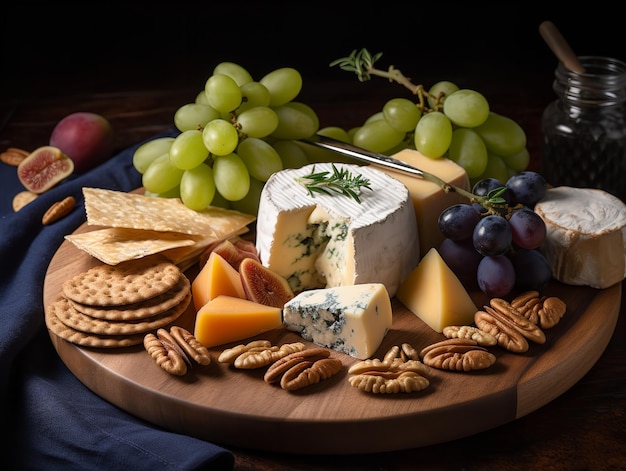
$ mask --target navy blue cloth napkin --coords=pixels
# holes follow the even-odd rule
[[[234,466],[234,456],[230,451],[220,446],[188,436],[167,431],[130,415],[96,395],[81,383],[62,362],[52,344],[45,325],[43,305],[43,287],[46,270],[55,252],[68,234],[85,221],[82,187],[93,187],[127,191],[141,186],[141,177],[132,166],[132,154],[138,145],[123,151],[95,169],[82,175],[74,175],[15,213],[11,204],[13,196],[24,189],[17,177],[16,168],[0,163],[0,312],[0,423],[9,441],[0,440],[0,462],[12,465],[5,469],[86,470],[126,469],[135,470],[231,470]],[[51,204],[71,194],[77,199],[77,207],[70,215],[48,226],[41,226],[42,215]]]

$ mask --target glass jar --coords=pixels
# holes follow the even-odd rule
[[[542,174],[551,185],[596,188],[604,190],[626,201],[626,63],[610,57],[584,56],[578,58],[586,72],[579,73],[568,70],[560,62],[556,69],[553,88],[558,98],[547,106],[542,117],[542,129],[544,141],[542,164]]]

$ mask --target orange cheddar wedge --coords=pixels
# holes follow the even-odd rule
[[[216,252],[212,252],[207,261],[200,272],[192,283],[192,293],[194,305],[197,311],[208,302],[220,295],[226,295],[246,299],[246,295],[238,271],[226,260]]]
[[[282,309],[260,304],[241,298],[223,295],[219,295],[207,303],[197,312],[194,330],[194,335],[199,342],[208,348],[226,343],[238,341],[266,332],[270,330],[283,327],[282,318]]]

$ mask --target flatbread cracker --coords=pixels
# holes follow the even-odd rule
[[[91,334],[112,336],[129,335],[145,333],[159,328],[169,324],[177,319],[186,309],[189,305],[191,300],[191,293],[189,292],[182,302],[161,314],[149,318],[132,321],[111,321],[93,318],[78,311],[73,307],[65,297],[62,298],[52,304],[51,309],[57,318],[67,326],[75,330]]]
[[[45,322],[48,329],[57,336],[67,341],[77,345],[96,348],[119,348],[132,346],[142,344],[145,334],[137,334],[125,336],[111,336],[105,335],[87,334],[69,327],[59,320],[51,306],[45,310]]]
[[[78,248],[108,265],[116,265],[122,262],[140,258],[168,250],[191,246],[203,238],[199,236],[170,232],[161,232],[148,230],[117,227],[110,227],[102,229],[81,233],[66,235],[65,239],[71,242]]]
[[[122,227],[167,232],[174,232],[195,235],[216,240],[222,239],[224,234],[230,234],[254,221],[257,217],[236,211],[212,206],[202,211],[196,211],[186,207],[179,198],[161,198],[110,190],[84,187],[83,191],[88,224],[112,227]]]
[[[116,266],[100,265],[78,274],[64,282],[62,286],[63,294],[69,299],[84,304],[98,306],[117,306],[131,304],[153,298],[173,288],[184,274],[176,265],[168,261],[158,261],[151,257],[122,262]]]
[[[147,300],[132,304],[121,306],[94,306],[78,303],[72,300],[69,301],[73,308],[80,312],[93,318],[112,321],[133,321],[145,319],[161,314],[183,301],[190,291],[191,284],[189,280],[186,276],[181,276],[178,283],[171,289],[162,294]]]

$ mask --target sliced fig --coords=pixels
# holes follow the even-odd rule
[[[269,269],[253,258],[247,258],[243,259],[239,266],[239,272],[246,295],[248,300],[269,306],[283,308],[284,304],[293,298],[294,294],[290,286],[285,278]]]
[[[242,239],[238,237],[235,237],[230,239],[217,242],[207,247],[200,258],[200,268],[202,268],[208,259],[210,253],[214,251],[221,255],[231,266],[238,270],[241,262],[244,258],[252,258],[260,262],[256,248],[253,242]]]
[[[58,148],[53,146],[44,146],[36,149],[21,162],[17,168],[18,178],[27,190],[37,194],[41,194],[48,190],[73,173],[74,169],[74,162]]]

